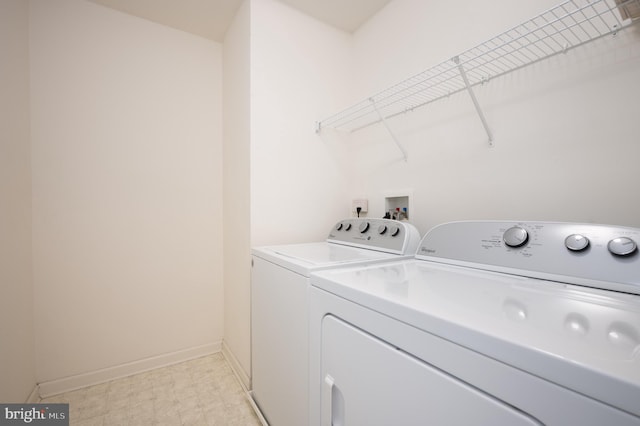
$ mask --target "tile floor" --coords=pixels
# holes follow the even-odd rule
[[[43,399],[43,403],[69,403],[70,426],[146,426],[150,425],[173,426],[195,425],[200,426],[257,426],[261,425],[238,381],[221,353],[211,355],[182,363]]]

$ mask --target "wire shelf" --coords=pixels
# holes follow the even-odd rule
[[[568,0],[527,21],[504,32],[452,58],[403,81],[317,123],[317,130],[331,128],[355,131],[380,122],[386,125],[385,120],[415,109],[467,89],[473,95],[470,88],[494,78],[608,35],[613,34],[631,25],[640,7],[640,0]]]

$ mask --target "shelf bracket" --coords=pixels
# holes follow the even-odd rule
[[[402,153],[404,161],[407,162],[407,154],[405,150],[399,142],[397,138],[394,133],[389,126],[386,120],[377,107],[375,100],[373,98],[369,98],[370,101],[374,109],[387,131],[390,135],[395,144]]]
[[[464,67],[460,64],[460,60],[458,56],[455,56],[452,60],[457,66],[466,88],[471,98],[477,113],[487,134],[488,138],[488,142],[490,146],[493,146],[493,138],[492,133],[488,125],[485,117],[467,77]]]

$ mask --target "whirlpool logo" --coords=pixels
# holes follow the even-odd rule
[[[17,425],[32,424],[42,426],[69,426],[69,404],[0,404],[0,425]]]

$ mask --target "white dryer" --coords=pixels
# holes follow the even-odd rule
[[[308,311],[309,275],[314,271],[357,265],[382,263],[414,256],[420,240],[418,230],[410,223],[381,219],[346,219],[337,223],[325,241],[312,243],[261,247],[252,249],[251,307],[252,398],[269,424],[276,426],[305,426],[309,417],[308,378],[309,355],[308,346]]]
[[[640,425],[640,256],[636,244],[640,239],[640,229],[600,225],[532,222],[484,222],[454,222],[436,227],[424,236],[414,260],[313,273],[310,300],[310,423],[314,425],[370,426],[405,425],[490,425],[495,426],[542,425],[621,426]]]

